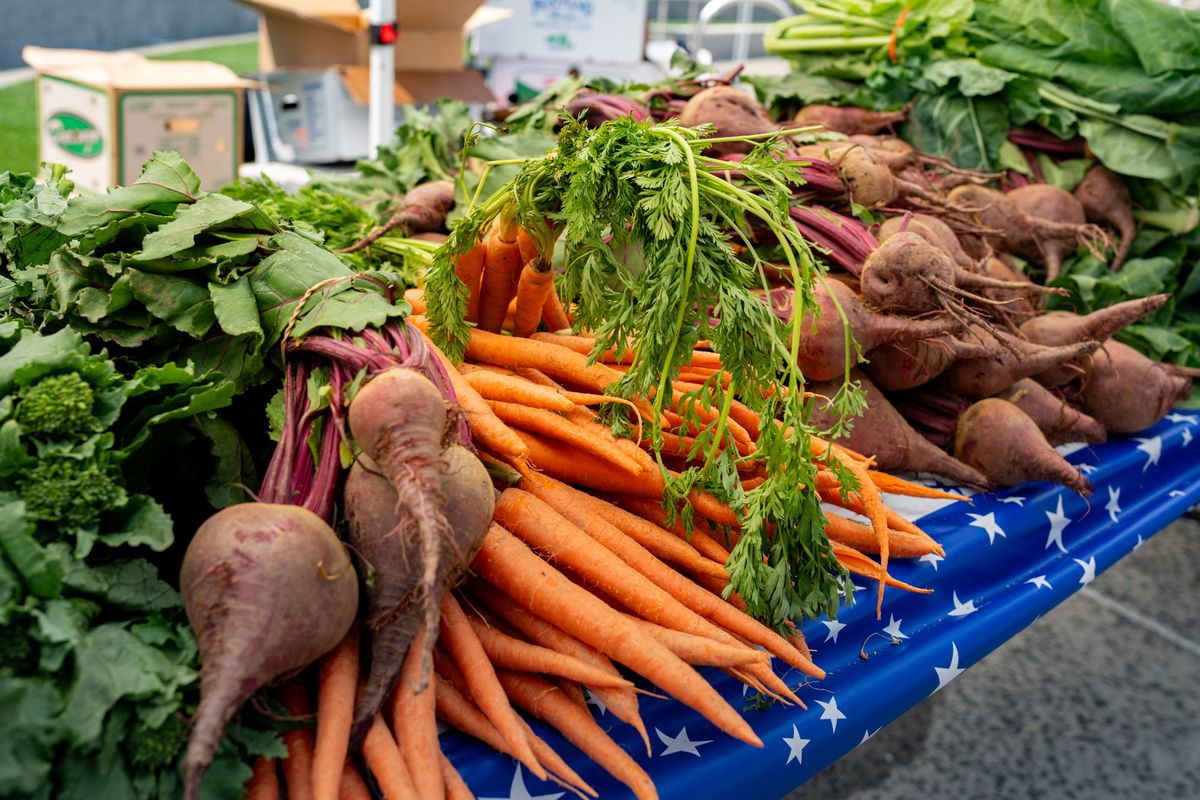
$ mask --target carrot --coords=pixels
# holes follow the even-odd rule
[[[279,794],[279,783],[275,760],[260,756],[255,759],[252,768],[252,774],[245,786],[245,800],[278,800]]]
[[[410,304],[413,314],[424,314],[427,310],[427,305],[424,299],[424,290],[419,288],[409,288],[403,294],[404,300]]]
[[[518,227],[516,233],[516,240],[523,265],[530,261],[541,257],[538,246],[535,240],[528,230],[523,227]]]
[[[514,224],[497,224],[487,237],[485,243],[486,251],[480,289],[480,300],[478,322],[480,329],[494,333],[500,330],[509,304],[515,295],[522,262]]]
[[[527,337],[536,331],[542,317],[542,313],[553,285],[554,274],[549,263],[537,256],[526,262],[520,273],[516,298],[517,302],[514,319],[514,335],[518,337]]]
[[[455,266],[455,273],[459,280],[467,287],[467,300],[466,321],[474,323],[478,321],[478,317],[481,294],[481,281],[487,249],[486,244],[482,241],[477,241],[470,249],[456,257]],[[414,306],[414,313],[424,313],[424,311],[416,311]]]
[[[517,721],[517,716],[505,698],[488,657],[454,596],[448,593],[443,597],[441,608],[440,639],[461,671],[474,701],[492,723],[506,738],[519,761],[524,764],[538,777],[544,780],[546,775],[534,756]]]
[[[485,582],[476,581],[471,584],[470,591],[484,602],[487,608],[530,639],[544,647],[569,655],[620,679],[620,674],[607,657],[594,648],[523,608],[506,595]],[[639,712],[637,694],[631,689],[615,689],[596,686],[588,687],[616,718],[632,726],[639,733],[649,753],[650,749],[649,737]]]
[[[507,755],[513,755],[507,741],[475,705],[445,677],[437,675],[434,680],[438,715],[449,725]],[[526,736],[540,763],[548,770],[556,774],[563,782],[584,790],[595,798],[596,793],[542,740],[531,729],[524,720],[520,720]]]
[[[769,662],[769,657],[766,653],[743,646],[723,643],[704,637],[667,628],[627,614],[656,639],[670,649],[680,658],[690,664],[723,667],[737,667]]]
[[[539,434],[563,442],[590,453],[603,460],[634,476],[641,475],[644,471],[643,466],[609,441],[594,435],[560,416],[546,410],[500,401],[486,401],[499,419],[510,426]]]
[[[392,715],[396,743],[404,759],[420,797],[441,797],[445,791],[441,771],[433,766],[440,749],[437,731],[434,693],[427,686],[419,691],[414,691],[421,679],[421,663],[424,652],[423,640],[430,632],[423,629],[413,641],[404,660],[393,696]]]
[[[854,549],[836,542],[831,542],[831,547],[836,559],[852,573],[863,575],[878,581],[883,585],[890,586],[912,592],[924,594],[933,593],[932,589],[916,587],[896,579],[891,576],[876,562]]]
[[[838,514],[827,513],[825,531],[830,540],[852,547],[862,552],[877,553],[877,541],[872,530],[868,527]],[[935,551],[928,541],[914,536],[889,529],[888,534],[889,546],[893,555],[900,558],[916,558]]]
[[[472,617],[470,623],[490,661],[496,667],[517,671],[555,675],[589,685],[617,688],[632,688],[633,684],[623,678],[619,678],[567,655],[514,638]]]
[[[809,661],[801,660],[787,642],[768,628],[663,564],[640,559],[635,563],[625,556],[628,563],[693,611],[734,634],[764,648],[796,668],[814,677],[823,678],[825,673]],[[569,519],[580,525],[593,536],[599,535],[604,529],[595,522],[602,521],[628,535],[629,530],[653,524],[617,507],[579,491],[570,490],[571,503],[560,505],[561,500],[551,501],[542,486],[553,486],[544,478],[531,480],[527,475],[521,484],[545,499]]]
[[[538,385],[514,375],[504,375],[477,368],[467,369],[465,364],[460,370],[468,383],[486,400],[504,401],[556,412],[565,413],[572,411],[576,405],[571,400],[558,391]]]
[[[684,529],[682,521],[678,517],[669,528],[666,524],[667,513],[661,504],[644,498],[625,496],[617,496],[619,506],[689,543],[705,558],[723,566],[728,560],[730,552],[700,528],[700,520],[695,520],[690,533]]]
[[[289,754],[280,762],[289,800],[310,800],[314,797],[313,789],[314,739],[312,729],[308,726],[285,731],[282,737]],[[299,719],[310,720],[314,714],[307,690],[298,679],[292,679],[279,688],[279,698],[290,716]]]
[[[574,424],[618,448],[641,466],[643,472],[658,471],[658,464],[631,439],[614,436],[610,427],[600,423],[596,411],[582,406],[576,406],[567,416]],[[636,435],[640,437],[642,430],[642,420],[635,407],[633,407],[636,423]]]
[[[957,501],[967,501],[968,499],[965,495],[944,491],[910,482],[885,472],[869,470],[868,475],[873,483],[881,492],[898,495]]]
[[[533,613],[553,621],[556,625],[638,672],[705,717],[735,738],[761,748],[762,743],[750,727],[701,676],[642,630],[588,592],[577,587],[502,527],[493,524],[473,562],[474,569],[487,580]]]
[[[528,456],[528,449],[510,428],[498,419],[486,402],[471,386],[438,348],[427,339],[430,349],[441,362],[449,378],[462,412],[466,415],[472,436],[478,439],[479,443],[497,455],[516,462],[524,461]]]
[[[811,660],[811,651],[801,630],[790,620],[787,624],[790,631],[785,637],[797,650],[803,657]]]
[[[319,670],[316,727],[312,774],[313,794],[316,800],[335,800],[338,794],[343,769],[349,748],[349,740],[359,674],[359,653],[358,628],[354,625],[340,644],[322,659]]]
[[[364,739],[362,746],[362,755],[385,798],[390,799],[418,797],[414,784],[402,755],[381,715],[377,713]]]
[[[561,391],[563,391],[563,387],[540,370],[530,367],[518,367],[513,371],[521,377],[534,383]],[[501,367],[494,367],[500,370]]]
[[[338,800],[372,800],[370,791],[355,765],[348,760],[343,766],[339,787]]]
[[[557,292],[556,287],[552,284],[542,312],[543,320],[551,331],[569,330],[571,326],[571,320]]]
[[[944,550],[941,545],[920,528],[889,508],[885,508],[886,520],[889,531],[895,531],[915,537],[927,542],[931,552],[944,555]],[[853,512],[865,516],[865,509],[860,496],[857,492],[849,493],[843,498],[839,488],[819,488],[818,492],[822,501]],[[818,475],[818,482],[823,480],[822,476],[829,474],[819,470]]]
[[[475,800],[475,797],[457,770],[444,754],[439,753],[441,770],[445,789],[445,800]]]
[[[562,733],[566,738],[614,777],[629,787],[640,800],[653,800],[658,797],[653,782],[640,766],[597,725],[587,710],[578,707],[553,685],[534,676],[502,670],[499,675],[505,691],[513,701]]]

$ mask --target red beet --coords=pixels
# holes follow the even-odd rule
[[[1111,225],[1121,237],[1109,267],[1116,272],[1124,261],[1138,229],[1133,214],[1133,204],[1128,188],[1119,176],[1100,164],[1096,164],[1088,172],[1083,179],[1075,188],[1073,194],[1082,206],[1088,220],[1098,223]]]
[[[855,107],[840,107],[818,104],[803,107],[792,122],[797,126],[822,125],[828,130],[850,135],[865,134],[874,134],[905,119],[906,115],[905,111],[885,112],[877,112]]]
[[[300,506],[247,502],[225,508],[208,519],[193,536],[183,559],[180,584],[188,620],[195,633],[201,662],[201,700],[193,724],[184,761],[184,799],[197,798],[200,782],[210,763],[225,726],[240,706],[256,691],[281,676],[307,666],[335,647],[352,626],[358,609],[358,578],[344,547],[324,520]]]
[[[679,116],[680,124],[691,128],[706,123],[715,126],[717,136],[741,136],[761,134],[779,130],[781,126],[769,117],[765,108],[749,95],[730,85],[717,85],[702,90],[689,99]],[[712,145],[708,149],[709,153],[718,154],[749,151],[751,144],[741,142],[725,142]]]
[[[1036,381],[1025,378],[997,396],[1014,404],[1028,415],[1037,425],[1052,446],[1070,442],[1101,443],[1107,439],[1106,429],[1098,421],[1074,408]]]
[[[1134,433],[1149,427],[1163,418],[1174,404],[1187,396],[1191,390],[1191,380],[1186,376],[1172,372],[1168,366],[1153,361],[1132,348],[1113,340],[1107,340],[1102,349],[1092,354],[1090,374],[1081,391],[1080,398],[1085,409],[1112,433]]]
[[[960,418],[955,438],[954,454],[959,459],[983,473],[997,486],[1011,486],[1032,480],[1047,480],[1065,485],[1086,497],[1092,494],[1092,486],[1079,470],[1068,463],[1054,450],[1033,420],[1013,403],[997,398],[988,398],[975,403]]]
[[[957,361],[967,358],[988,358],[994,353],[994,344],[971,339],[963,339],[946,336],[903,343],[893,343],[885,344],[871,351],[866,370],[876,384],[883,389],[890,391],[902,391],[920,386],[936,378]]]
[[[1094,352],[1099,346],[1099,342],[1090,341],[1054,347],[1043,347],[1009,335],[973,328],[970,335],[984,342],[991,341],[995,343],[993,357],[964,359],[953,364],[939,378],[939,384],[957,394],[974,399],[986,398],[1003,391],[1021,379],[1035,375]]]

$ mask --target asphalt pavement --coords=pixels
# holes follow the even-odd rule
[[[1156,800],[1200,800],[1200,523],[1186,519],[1176,522],[957,679],[788,796],[785,800],[989,800],[993,799],[1114,800],[1149,798]]]

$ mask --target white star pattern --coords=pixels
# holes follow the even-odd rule
[[[974,600],[969,600],[965,603],[960,603],[956,590],[953,594],[953,600],[954,608],[947,614],[952,617],[964,617],[974,613],[979,609],[974,604]]]
[[[1093,556],[1086,561],[1079,559],[1072,559],[1084,570],[1080,578],[1079,582],[1081,586],[1086,586],[1095,580],[1096,576],[1095,572],[1096,568],[1095,557]]]
[[[1105,507],[1113,523],[1118,523],[1118,515],[1123,511],[1119,505],[1120,487],[1107,486],[1109,499]]]
[[[842,629],[847,625],[836,620],[822,620],[822,624],[827,627],[828,631],[825,642],[837,642],[838,636]]]
[[[1178,490],[1173,490],[1169,492],[1169,497],[1173,498],[1177,498],[1185,496],[1185,492]]]
[[[806,745],[810,743],[809,739],[800,738],[797,727],[794,723],[792,737],[783,737],[782,741],[787,744],[789,751],[788,757],[785,764],[790,764],[794,759],[798,764],[802,764],[803,751]]]
[[[1185,448],[1189,446],[1193,438],[1193,436],[1189,428],[1185,428],[1182,432],[1182,437],[1183,445]]]
[[[840,710],[837,705],[836,697],[831,697],[830,701],[816,701],[823,709],[820,720],[827,720],[831,722],[832,732],[836,732],[837,722],[847,718]]]
[[[586,703],[596,706],[602,717],[607,712],[607,707],[604,701],[596,694],[589,689],[585,688],[586,698]]]
[[[1026,499],[1024,496],[1011,496],[1013,497],[1000,498],[998,499],[1000,503],[1013,504],[1022,507]]]
[[[1162,440],[1160,436],[1156,436],[1145,439],[1137,438],[1134,439],[1140,443],[1136,449],[1146,454],[1148,459],[1143,467],[1143,472],[1146,472],[1150,466],[1157,464],[1160,458],[1162,449]]]
[[[1137,541],[1131,550],[1136,550],[1140,548],[1144,542],[1143,537],[1139,534],[1137,538]]]
[[[711,743],[714,740],[704,740],[694,741],[689,739],[685,725],[675,737],[668,736],[656,727],[655,732],[665,746],[664,750],[660,753],[660,757],[678,753],[685,753],[700,757],[698,747]]]
[[[549,794],[535,796],[531,795],[526,787],[523,776],[522,768],[518,765],[513,777],[508,797],[504,798],[492,798],[480,797],[479,800],[556,800],[564,796],[565,792],[560,792]]]
[[[1076,465],[1080,472],[1086,474],[1090,474],[1094,472],[1097,468],[1096,466],[1085,463],[1081,463],[1083,464]]]
[[[879,732],[881,728],[874,731],[864,730],[863,738],[861,739],[859,744],[860,746],[870,739]]]
[[[1058,498],[1057,509],[1055,512],[1044,512],[1050,522],[1050,531],[1046,542],[1045,549],[1048,549],[1052,544],[1057,546],[1063,553],[1067,552],[1062,540],[1063,531],[1072,520],[1063,513],[1063,500],[1060,494]]]
[[[938,563],[945,559],[936,553],[929,553],[920,557],[919,561],[925,562],[931,565],[935,571],[938,569]]]
[[[1165,419],[1172,422],[1179,423],[1194,423],[1197,418],[1176,412],[1166,415]]]
[[[883,633],[897,640],[901,640],[910,638],[901,631],[901,626],[902,620],[895,619],[894,615],[889,615],[889,624],[882,629]]]
[[[997,523],[994,513],[990,512],[985,515],[979,515],[972,513],[966,514],[974,520],[967,525],[979,528],[986,532],[989,540],[989,544],[993,544],[996,536],[1006,537],[1006,533]]]
[[[1053,588],[1051,584],[1048,580],[1045,575],[1039,575],[1025,581],[1025,583],[1034,585],[1037,588],[1041,588],[1052,589]]]
[[[956,643],[952,643],[952,654],[949,666],[944,668],[940,667],[934,668],[938,681],[938,685],[934,692],[939,691],[965,671],[965,668],[959,668],[959,655]]]

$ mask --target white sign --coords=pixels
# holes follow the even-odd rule
[[[479,55],[487,57],[495,56],[580,63],[597,61],[620,64],[636,63],[643,60],[647,14],[647,0],[490,0],[488,5],[511,10],[512,17],[483,28],[477,33]]]

